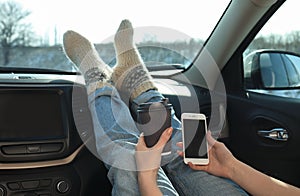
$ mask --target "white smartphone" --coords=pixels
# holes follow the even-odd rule
[[[206,138],[207,128],[206,117],[204,114],[198,113],[184,113],[181,115],[182,129],[183,145],[184,157],[184,161],[186,164],[190,162],[197,165],[207,165],[209,162],[208,150],[208,146]]]

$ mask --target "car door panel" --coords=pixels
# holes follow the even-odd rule
[[[300,138],[299,126],[300,118],[298,114],[300,107],[300,100],[280,97],[252,92],[249,91],[244,94],[228,95],[228,118],[230,126],[231,146],[234,153],[242,160],[248,163],[258,169],[270,175],[299,186],[300,185],[299,181],[300,173],[298,169],[300,162],[300,151],[298,149]],[[286,130],[288,134],[287,142],[263,137],[257,132],[264,130],[264,131],[275,130]]]

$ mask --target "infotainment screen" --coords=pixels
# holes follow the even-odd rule
[[[0,90],[0,141],[18,141],[54,139],[64,138],[66,133],[66,125],[63,119],[64,115],[63,113],[62,94],[61,90],[37,90],[28,89],[24,90],[20,89],[18,90],[15,89],[11,90]]]

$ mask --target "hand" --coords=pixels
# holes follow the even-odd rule
[[[137,167],[138,171],[154,170],[160,167],[161,155],[163,149],[165,145],[168,141],[172,134],[172,127],[170,127],[163,132],[159,140],[153,147],[149,148],[146,146],[144,138],[143,133],[141,135],[136,146],[136,150],[135,154]]]
[[[173,128],[167,128],[162,134],[159,140],[153,147],[149,148],[147,147],[145,143],[143,134],[141,134],[141,135],[136,146],[136,154],[135,152],[136,161],[138,172],[138,181],[141,194],[142,195],[162,195],[161,191],[160,190],[157,185],[157,177],[158,169],[160,166],[161,158],[161,154],[163,149],[165,145],[168,141],[171,136]]]
[[[207,139],[209,147],[209,164],[207,165],[195,165],[191,163],[189,163],[189,165],[192,169],[197,170],[202,170],[217,176],[229,178],[231,171],[232,166],[233,167],[234,163],[236,160],[232,154],[223,143],[216,141],[211,135],[211,134],[210,130],[207,134]],[[177,147],[178,146],[182,148],[182,142],[177,143]],[[178,154],[183,157],[183,152],[179,150]]]

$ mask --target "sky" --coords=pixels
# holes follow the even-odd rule
[[[261,31],[261,34],[265,35],[268,34],[283,34],[281,35],[288,33],[292,31],[300,31],[300,21],[299,23],[300,15],[299,9],[300,5],[300,1],[298,0],[286,0],[286,1],[279,9],[271,18]]]
[[[61,40],[63,33],[68,30],[74,30],[85,36],[95,43],[101,43],[111,41],[113,36],[117,29],[122,19],[130,19],[135,29],[135,39],[137,42],[149,40],[166,41],[172,41],[182,39],[187,39],[191,37],[198,39],[206,39],[215,25],[230,0],[153,0],[149,1],[141,0],[47,0],[15,0],[23,5],[24,8],[30,10],[32,13],[28,18],[33,25],[36,32],[42,36],[49,34],[50,40],[54,39],[53,36],[55,30],[57,31],[58,39]],[[300,29],[298,19],[300,18],[299,5],[299,0],[288,0],[280,10],[280,12],[286,15],[286,19],[275,18],[274,22],[270,21],[270,26],[272,26],[272,30],[266,30],[264,34],[275,33],[284,33],[293,29]]]
[[[222,12],[229,0],[211,0],[207,1],[191,0],[182,1],[176,0],[153,0],[149,1],[139,0],[86,0],[82,1],[74,0],[18,0],[25,8],[32,11],[30,18],[39,34],[43,34],[46,31],[52,31],[56,28],[60,36],[67,30],[71,29],[76,31],[87,37],[94,42],[100,42],[107,41],[116,31],[122,19],[129,19],[137,31],[135,38],[139,41],[150,39],[156,39],[175,40],[174,36],[184,39],[187,37],[191,37],[203,39],[207,37],[213,28],[216,21],[221,16]],[[214,15],[207,17],[209,10],[214,10]],[[146,35],[138,35],[140,30],[148,33]],[[152,35],[156,31],[160,31],[159,36]],[[168,31],[176,31],[171,34]],[[204,2],[206,5],[202,5]]]

